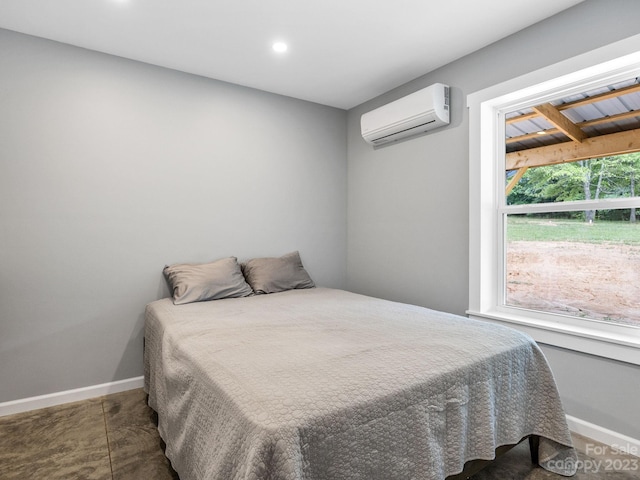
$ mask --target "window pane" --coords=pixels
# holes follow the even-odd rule
[[[624,198],[640,196],[640,152],[629,154],[532,168],[528,169],[509,193],[507,199],[507,204],[528,204],[586,200],[595,200],[607,198]],[[505,172],[507,185],[516,174],[516,170]]]
[[[506,215],[506,268],[505,301],[506,305],[552,313],[557,313],[590,319],[640,326],[640,222],[634,223],[629,222],[630,210],[594,211],[596,220],[606,215],[627,220],[600,220],[590,223],[580,219],[571,218],[576,212],[565,212],[550,214]]]

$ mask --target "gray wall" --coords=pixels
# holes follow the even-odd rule
[[[346,283],[346,111],[248,89],[6,31],[0,32],[0,402],[103,383],[142,375],[142,316],[145,304],[168,294],[161,271],[166,263],[207,261],[226,256],[250,257],[280,255],[299,248],[303,262],[318,285],[344,287]]]
[[[640,411],[637,406],[640,398],[640,367],[630,364],[545,345],[541,345],[542,349],[553,369],[565,409],[570,415],[605,427],[616,432],[621,432],[635,439],[640,439]]]
[[[469,244],[468,147],[469,137],[468,116],[465,101],[468,94],[618,40],[640,33],[640,2],[634,0],[588,1],[428,74],[349,111],[348,120],[349,181],[348,186],[348,288],[354,291],[463,314],[468,306],[468,252]],[[637,438],[640,434],[637,401],[640,396],[640,368],[630,365],[620,368],[618,363],[554,348],[551,360],[569,414]],[[435,82],[442,82],[452,86],[452,122],[450,126],[395,145],[374,149],[365,143],[360,136],[359,119],[363,113]],[[625,394],[619,396],[615,390],[595,396],[590,395],[599,383],[593,378],[589,385],[575,379],[589,380],[583,369],[588,363],[599,376],[605,376],[627,386]],[[452,35],[457,33],[452,22]],[[583,407],[587,398],[589,407]]]

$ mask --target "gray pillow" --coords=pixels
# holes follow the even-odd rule
[[[256,294],[261,294],[274,293],[294,289],[313,288],[315,285],[302,265],[298,250],[278,258],[261,258],[251,259],[242,265],[242,270],[246,279]]]
[[[194,302],[248,296],[253,293],[250,286],[246,283],[236,257],[230,257],[204,264],[175,264],[164,268],[163,272],[169,284],[173,297],[174,304],[179,305]]]

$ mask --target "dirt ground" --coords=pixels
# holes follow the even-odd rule
[[[507,304],[539,310],[602,320],[611,320],[640,327],[640,247],[634,246],[564,242],[542,242],[516,241],[509,243],[507,258]]]

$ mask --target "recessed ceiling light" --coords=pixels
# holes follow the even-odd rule
[[[282,42],[275,42],[272,46],[273,50],[278,53],[283,53],[287,51],[288,47],[286,43]]]

